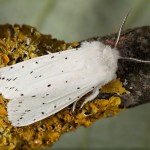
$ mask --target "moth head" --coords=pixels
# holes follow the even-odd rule
[[[110,46],[106,45],[105,46],[103,50],[101,51],[103,51],[102,55],[103,53],[102,58],[104,62],[104,64],[105,64],[110,68],[117,68],[117,62],[120,57],[119,51],[115,48],[111,48]]]

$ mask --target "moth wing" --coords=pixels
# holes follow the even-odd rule
[[[25,87],[21,90],[20,91],[26,95],[23,96],[11,98],[9,102],[7,107],[8,113],[8,117],[14,126],[23,126],[28,125],[43,119],[56,113],[74,102],[78,100],[83,96],[89,92],[93,90],[93,86],[95,86],[97,81],[96,77],[93,80],[93,76],[89,74],[87,77],[85,72],[86,68],[85,69],[74,72],[67,72],[63,74],[60,74],[54,77],[50,77],[45,80],[41,80],[37,82],[32,83],[32,86],[26,87]],[[40,89],[35,89],[38,87]],[[19,84],[20,80],[18,83]]]
[[[84,62],[85,61],[81,62],[79,61],[83,59],[82,58],[80,59],[81,56],[83,56],[82,51],[76,51],[74,49],[68,50],[61,53],[55,53],[43,56],[26,61],[10,66],[3,68],[0,69],[0,93],[2,93],[5,98],[12,99],[16,97],[20,97],[22,95],[29,96],[26,94],[33,95],[35,90],[37,93],[37,91],[36,87],[38,83],[41,83],[40,87],[41,86],[43,82],[44,83],[50,78],[55,80],[55,76],[58,76],[68,72],[73,72],[81,68]],[[30,88],[27,87],[32,87],[32,89]]]
[[[0,69],[0,91],[4,97],[10,99],[7,107],[9,120],[12,121],[13,126],[24,126],[45,118],[59,111],[65,107],[79,99],[84,95],[93,90],[96,86],[103,85],[103,78],[107,75],[104,71],[104,67],[99,60],[96,53],[94,53],[98,51],[91,51],[90,47],[88,51],[87,47],[77,50],[74,49],[65,51],[61,53],[56,53],[29,60],[29,61],[14,65],[4,68]],[[95,73],[94,70],[98,70],[99,73]],[[10,81],[7,79],[11,79]]]
[[[25,126],[33,123],[43,119],[56,113],[74,102],[78,100],[92,89],[87,88],[80,89],[75,91],[71,93],[67,93],[67,94],[54,99],[49,94],[47,97],[43,98],[41,98],[41,95],[38,95],[38,96],[34,98],[28,97],[20,97],[16,99],[9,101],[7,110],[8,112],[8,117],[10,121],[11,121],[13,126]]]

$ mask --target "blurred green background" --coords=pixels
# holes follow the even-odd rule
[[[3,24],[7,23],[14,24],[26,24],[31,25],[37,28],[41,33],[46,34],[52,34],[53,37],[67,41],[67,42],[78,41],[88,38],[97,36],[101,36],[115,32],[117,32],[122,21],[127,12],[132,8],[131,12],[124,28],[132,28],[144,25],[150,25],[150,0],[12,0],[0,0],[0,23]],[[116,148],[135,148],[150,149],[150,103],[142,106],[134,108],[130,110],[126,110],[115,117],[112,118],[99,120],[91,126],[87,128],[81,127],[74,132],[70,132],[63,135],[60,139],[51,149],[68,148],[92,149],[93,148],[109,149]]]

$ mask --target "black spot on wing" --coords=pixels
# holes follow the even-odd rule
[[[16,77],[12,80],[14,81],[19,77]]]
[[[25,112],[30,112],[32,110],[25,110]]]
[[[51,85],[52,84],[48,84],[47,87],[50,87]]]
[[[38,75],[40,76],[35,76],[34,78],[42,77],[42,75]]]
[[[10,87],[10,89],[14,89],[16,87]]]

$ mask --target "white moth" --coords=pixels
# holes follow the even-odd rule
[[[78,100],[87,93],[92,91],[91,95],[85,100],[83,105],[89,101],[93,100],[99,93],[99,89],[104,85],[114,79],[117,68],[117,61],[119,57],[118,51],[97,41],[91,42],[82,42],[80,48],[54,53],[53,53],[26,61],[10,66],[0,69],[0,91],[6,99],[10,99],[7,107],[8,115],[9,120],[11,121],[13,126],[25,126],[33,123],[52,115]]]
[[[105,45],[98,41],[94,41],[90,42],[84,41],[86,42],[82,42],[80,47],[60,52],[55,53],[51,53],[47,55],[25,61],[11,66],[5,67],[0,69],[0,93],[2,93],[3,97],[10,100],[7,106],[8,115],[8,119],[11,121],[13,126],[26,126],[43,119],[56,113],[69,105],[73,103],[75,104],[79,99],[88,93],[91,92],[91,93],[85,100],[81,107],[81,108],[89,101],[93,100],[99,93],[99,89],[104,85],[112,80],[116,77],[117,63],[119,58],[123,59],[122,58],[119,54],[118,50],[109,46]],[[128,59],[143,62],[150,62],[148,61],[144,61],[131,58],[123,58],[124,59]],[[118,36],[119,37],[121,29]],[[116,46],[118,42],[117,39]]]
[[[86,42],[82,42],[80,48],[77,48],[55,53],[51,53],[37,58],[32,59],[0,69],[0,93],[6,98],[10,100],[7,107],[8,114],[8,118],[12,123],[13,126],[25,126],[33,123],[43,119],[56,113],[71,104],[78,101],[81,97],[90,92],[92,93],[85,100],[81,107],[81,108],[89,101],[93,100],[99,93],[99,89],[104,85],[112,80],[116,77],[117,63],[118,59],[120,58],[119,53],[116,49],[109,46],[105,45],[98,41],[88,42],[84,41]]]

